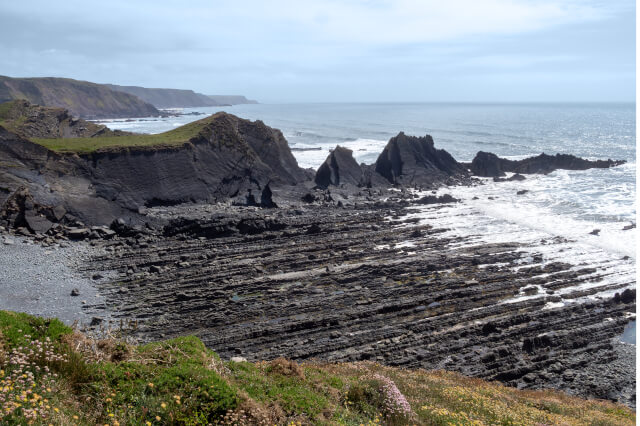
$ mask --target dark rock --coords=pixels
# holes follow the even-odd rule
[[[313,194],[311,193],[307,193],[301,198],[304,202],[308,203],[312,203],[316,201],[317,201],[317,197]]]
[[[43,234],[49,231],[54,224],[45,217],[39,215],[32,211],[30,211],[25,213],[25,221],[28,228],[33,232],[37,234]]]
[[[427,205],[431,204],[452,203],[458,202],[460,201],[449,194],[445,194],[441,196],[428,195],[421,198],[415,201],[418,204]]]
[[[476,155],[472,161],[470,166],[470,170],[475,176],[490,177],[500,177],[505,175],[505,172],[502,167],[502,163],[499,157],[492,153],[480,151]]]
[[[623,230],[628,230],[633,229],[637,226],[636,225],[635,223],[631,223],[633,224],[625,225],[623,228]]]
[[[80,292],[78,288],[74,288],[73,290],[72,288],[70,295],[73,296],[79,296],[80,294]]]
[[[93,279],[91,280],[99,280],[105,277],[101,274],[97,273],[95,274],[93,274],[91,278]]]
[[[599,229],[595,229],[593,230],[588,234],[593,235],[599,235],[599,234],[601,230]]]
[[[69,239],[76,240],[81,240],[88,237],[90,233],[90,229],[86,228],[74,228],[67,230],[66,234]]]
[[[538,156],[528,158],[521,160],[511,160],[500,158],[494,154],[480,151],[476,155],[471,164],[470,169],[473,174],[478,176],[493,177],[505,176],[505,172],[513,172],[517,174],[547,174],[552,172],[557,169],[576,170],[584,170],[592,168],[607,168],[617,166],[627,162],[623,160],[602,160],[592,161],[565,154],[558,154],[551,156],[543,153]]]
[[[90,324],[90,326],[97,326],[103,323],[103,319],[99,317],[92,317]]]
[[[277,208],[276,204],[273,200],[273,194],[269,184],[267,184],[263,189],[261,195],[261,199],[260,206],[264,208]]]
[[[357,186],[361,184],[363,180],[363,171],[354,158],[352,150],[338,146],[332,150],[326,160],[317,170],[314,180],[317,186],[321,188],[326,188],[331,185],[338,186],[345,184],[349,184]]]
[[[527,193],[528,192],[530,191],[526,190],[518,190],[516,194],[517,195],[523,195]]]
[[[615,293],[613,300],[617,303],[622,303],[626,304],[635,302],[635,289],[625,289],[621,294],[619,293]]]
[[[393,184],[432,186],[444,183],[451,177],[467,177],[467,170],[459,163],[447,152],[441,149],[435,149],[432,137],[428,135],[421,137],[408,136],[401,132],[389,141],[375,163],[375,171]]]

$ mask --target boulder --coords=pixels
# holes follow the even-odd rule
[[[449,194],[445,194],[441,196],[428,195],[421,198],[416,201],[417,204],[427,205],[431,204],[452,203],[458,202],[460,201]]]
[[[37,234],[43,234],[52,229],[53,223],[45,217],[39,215],[32,211],[30,211],[25,213],[25,221],[28,228],[33,232]]]

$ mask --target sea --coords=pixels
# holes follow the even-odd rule
[[[311,104],[259,104],[181,109],[181,116],[158,118],[137,118],[103,121],[109,128],[146,133],[163,132],[219,111],[225,111],[250,120],[259,120],[282,131],[301,167],[315,169],[325,160],[331,149],[338,145],[352,149],[357,162],[372,164],[390,138],[401,132],[415,136],[432,135],[437,148],[445,149],[459,161],[471,161],[478,151],[487,151],[509,159],[520,159],[535,155],[565,153],[591,159],[627,160],[626,164],[614,168],[579,171],[558,170],[548,175],[530,175],[522,182],[494,182],[488,178],[479,186],[443,188],[438,193],[448,193],[463,201],[448,209],[417,207],[412,213],[426,223],[447,228],[450,234],[470,236],[469,243],[516,241],[528,246],[532,253],[543,253],[547,261],[567,261],[580,266],[596,264],[607,271],[605,281],[600,277],[582,287],[617,283],[619,289],[636,287],[636,228],[624,229],[636,224],[636,115],[634,103],[523,103],[519,104],[443,103],[315,103]],[[622,339],[635,344],[635,321]],[[588,297],[611,297],[612,290],[594,294]]]

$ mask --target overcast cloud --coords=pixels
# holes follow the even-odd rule
[[[103,2],[69,0],[61,2],[23,0],[0,3],[0,74],[17,77],[36,76],[60,76],[105,83],[191,89],[208,94],[243,94],[263,102],[392,101],[633,101],[635,97],[635,2],[631,0],[608,1],[546,0],[433,0],[287,1],[148,1],[114,0]]]

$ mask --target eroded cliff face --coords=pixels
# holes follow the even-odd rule
[[[110,89],[104,85],[89,82],[63,78],[46,77],[42,78],[15,78],[0,76],[0,102],[18,99],[23,99],[35,104],[52,107],[61,107],[69,110],[73,116],[87,119],[102,118],[121,118],[159,116],[160,112],[152,105],[130,94]]]
[[[0,104],[0,122],[6,129],[18,134],[27,138],[63,138],[86,137],[101,137],[125,135],[131,133],[118,130],[111,130],[103,125],[72,117],[68,110],[63,108],[47,107],[32,104],[25,100],[15,100]]]
[[[60,154],[47,149],[0,127],[0,152],[4,161],[0,165],[0,186],[4,195],[0,202],[4,203],[10,194],[21,188],[26,188],[37,204],[63,207],[68,215],[89,224],[106,224],[123,215],[135,217],[144,207],[176,204],[192,201],[219,201],[236,197],[244,198],[249,189],[259,194],[267,185],[276,186],[295,185],[307,179],[305,171],[299,168],[282,134],[260,122],[250,122],[225,113],[217,113],[196,135],[180,146],[122,148],[106,150],[85,154]]]

